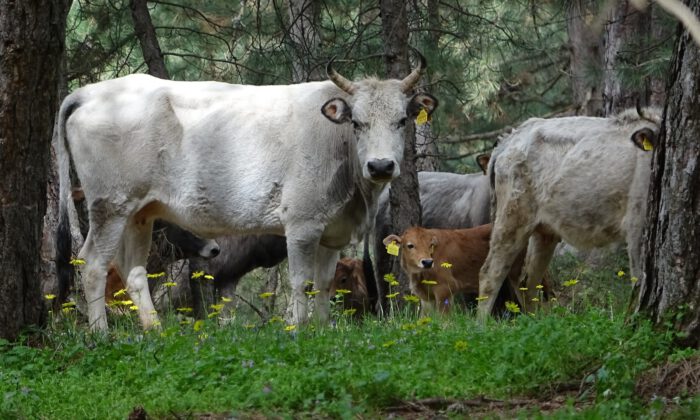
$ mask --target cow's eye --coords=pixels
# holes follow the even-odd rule
[[[407,118],[403,117],[397,124],[397,126],[400,128],[405,126],[407,119]]]
[[[414,248],[414,244],[410,243],[409,243],[405,246],[409,249],[413,249]]]

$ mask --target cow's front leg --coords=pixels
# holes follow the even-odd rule
[[[316,256],[316,262],[314,278],[314,286],[318,293],[315,298],[316,316],[320,321],[325,322],[329,321],[330,317],[330,286],[334,276],[337,263],[339,256],[339,251],[320,246],[319,245]]]
[[[321,233],[321,230],[315,231],[311,229],[293,228],[287,228],[286,231],[288,254],[289,276],[292,290],[290,302],[292,317],[289,321],[294,324],[304,323],[308,320],[307,297],[305,291],[308,282],[312,283],[314,278],[314,273],[315,261]]]

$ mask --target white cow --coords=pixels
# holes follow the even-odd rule
[[[639,259],[643,223],[646,212],[647,191],[650,177],[651,155],[645,148],[650,149],[656,140],[660,119],[658,110],[637,111],[629,110],[611,118],[570,117],[548,119],[529,119],[503,140],[494,151],[489,164],[489,174],[494,181],[495,217],[489,254],[480,272],[480,295],[489,297],[479,303],[479,315],[483,320],[491,311],[496,295],[516,256],[528,245],[528,251],[521,281],[527,279],[528,293],[533,293],[551,258],[556,245],[561,239],[578,248],[598,247],[620,241],[627,241],[632,275],[641,275]]]
[[[329,81],[283,86],[253,86],[208,82],[175,82],[138,74],[86,86],[69,95],[61,106],[57,129],[60,188],[60,230],[69,227],[66,211],[70,192],[69,168],[72,162],[81,181],[89,211],[90,230],[79,256],[88,262],[82,269],[90,326],[99,331],[107,328],[104,300],[105,278],[110,260],[116,264],[146,328],[158,321],[146,285],[145,265],[154,218],[164,219],[204,237],[246,233],[282,234],[287,237],[294,323],[307,320],[305,281],[315,279],[317,311],[322,320],[328,317],[329,287],[338,258],[338,249],[363,236],[375,216],[377,199],[385,184],[398,176],[404,148],[404,125],[424,109],[430,114],[437,107],[437,100],[429,94],[411,94],[426,66],[422,56],[421,65],[403,80],[376,80],[349,81],[328,66]]]

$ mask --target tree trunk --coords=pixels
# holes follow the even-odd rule
[[[163,56],[158,41],[148,8],[146,0],[131,0],[130,6],[134,29],[136,35],[139,41],[144,59],[147,65],[149,74],[164,79],[169,79],[170,77],[165,65]]]
[[[424,124],[416,127],[416,154],[419,156],[416,161],[416,171],[437,171],[439,167],[437,139],[433,132],[430,124]],[[428,34],[428,50],[434,54],[438,54],[440,37],[440,25],[439,0],[427,0],[427,5],[429,36]],[[431,81],[434,67],[429,67],[420,85],[421,90],[425,90],[429,86]],[[421,7],[420,3],[413,3],[414,7]],[[417,10],[416,15],[420,15]]]
[[[289,0],[289,17],[290,23],[289,34],[293,48],[294,59],[292,60],[293,80],[296,83],[315,80],[323,80],[325,77],[325,68],[317,63],[315,59],[319,50],[320,38],[317,28],[320,12],[320,3],[316,0]]]
[[[700,169],[698,165],[700,128],[700,84],[697,77],[700,72],[700,49],[684,31],[678,41],[669,78],[668,101],[658,147],[654,150],[649,206],[643,244],[643,277],[635,288],[636,311],[647,315],[657,324],[662,325],[667,321],[672,322],[676,330],[682,333],[678,344],[696,347],[700,347]],[[692,0],[688,3],[696,16],[700,11],[700,0]]]
[[[390,226],[393,233],[399,234],[411,226],[420,225],[421,217],[420,199],[418,189],[418,182],[415,163],[416,159],[415,129],[414,124],[407,124],[406,129],[405,145],[403,161],[401,165],[401,175],[391,183],[390,198]],[[407,3],[401,0],[381,0],[380,5],[382,24],[382,35],[385,49],[384,54],[388,77],[401,79],[410,73],[410,67],[408,57],[408,44]],[[399,290],[407,293],[409,289],[407,277],[401,272],[398,258],[392,257],[384,252],[380,252],[375,257],[377,261],[378,276],[377,280],[380,292],[381,302],[385,299],[387,283],[383,281],[384,274],[393,273],[400,283]]]
[[[58,90],[64,45],[66,18],[70,2],[65,0],[42,1],[28,0],[18,1],[0,0],[0,160],[2,167],[0,182],[0,274],[0,337],[15,340],[24,326],[42,324],[47,316],[41,293],[40,277],[42,226],[47,202],[46,191],[53,123],[58,106]]]
[[[644,47],[649,45],[651,18],[649,11],[638,11],[629,0],[621,0],[614,9],[606,28],[604,39],[604,65],[603,88],[604,115],[608,116],[613,115],[622,110],[635,106],[638,102],[643,106],[649,105],[649,89],[645,87],[634,89],[625,85],[623,76],[620,71],[623,67],[637,65],[644,57]]]
[[[574,103],[578,106],[580,113],[586,115],[602,115],[602,96],[598,74],[602,63],[602,58],[600,54],[600,46],[588,22],[592,19],[595,2],[588,0],[573,0],[568,4],[567,15],[567,29],[571,53],[570,72]]]

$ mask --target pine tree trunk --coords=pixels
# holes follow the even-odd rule
[[[70,2],[65,0],[42,1],[30,0],[0,0],[0,162],[2,169],[0,180],[0,290],[0,337],[14,340],[25,326],[42,324],[46,318],[46,309],[41,292],[40,277],[42,228],[47,200],[46,190],[48,169],[50,164],[50,148],[54,119],[59,104],[58,91],[64,44],[66,17]]]
[[[416,127],[416,153],[418,157],[416,161],[416,171],[437,171],[439,168],[437,141],[437,137],[434,133],[430,124],[426,124]],[[428,39],[428,48],[431,53],[437,54],[439,50],[440,32],[439,0],[428,0],[427,5],[429,34]],[[429,67],[420,85],[421,90],[426,90],[430,83],[433,67]],[[422,4],[414,3],[414,7],[422,7]]]
[[[317,55],[319,47],[320,39],[316,25],[318,24],[321,4],[318,0],[289,0],[289,18],[290,22],[289,35],[293,46],[292,50],[294,55],[292,62],[293,76],[293,81],[296,83],[315,80],[323,80],[325,77],[325,67],[316,64],[314,59]]]
[[[568,3],[567,16],[567,29],[571,53],[570,72],[574,103],[578,106],[580,113],[586,115],[602,115],[602,94],[600,88],[600,82],[597,76],[602,63],[602,58],[600,54],[600,46],[587,21],[591,20],[595,3],[589,0],[575,0]]]
[[[169,79],[170,77],[166,67],[147,5],[147,0],[131,0],[130,5],[131,12],[135,33],[139,41],[144,59],[147,65],[149,74],[164,79]]]
[[[401,165],[401,175],[391,183],[390,198],[390,226],[393,233],[401,233],[410,226],[419,225],[421,220],[421,212],[416,169],[416,155],[415,128],[413,124],[407,124],[406,129],[405,145],[403,161]],[[388,77],[402,79],[411,72],[408,57],[408,42],[407,3],[401,0],[381,0],[380,5],[382,24],[382,34],[385,51],[385,61]],[[400,270],[399,259],[388,255],[384,252],[380,252],[375,257],[377,261],[377,268],[379,276],[377,280],[382,301],[386,293],[386,283],[382,279],[384,274],[393,273],[400,283],[400,291],[407,292],[409,288],[407,279]]]
[[[697,76],[700,72],[700,50],[685,31],[678,41],[669,80],[668,100],[659,145],[654,151],[648,215],[643,244],[643,265],[644,277],[635,288],[636,311],[647,315],[656,323],[661,325],[666,321],[672,322],[676,330],[682,333],[679,344],[700,347],[700,167],[697,162],[700,151],[700,83]],[[700,0],[691,0],[689,4],[696,16],[700,11]]]

